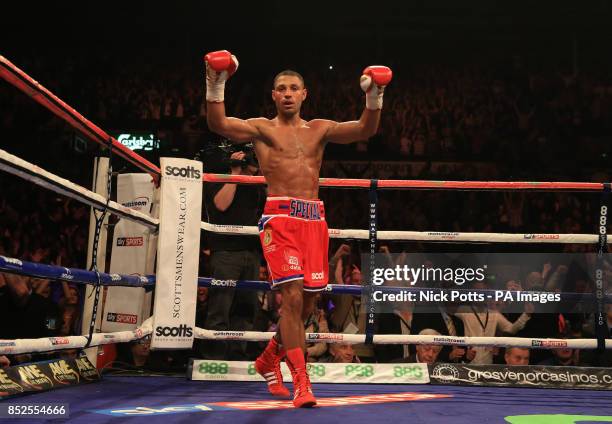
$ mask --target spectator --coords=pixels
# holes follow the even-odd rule
[[[325,313],[319,306],[321,299],[321,295],[319,294],[316,302],[314,311],[305,323],[305,333],[329,333],[329,329]],[[309,362],[315,362],[327,352],[328,347],[326,342],[308,343],[307,341],[306,346],[306,351]]]
[[[328,297],[332,302],[334,306],[329,319],[330,329],[335,332],[339,332],[351,334],[363,334],[365,331],[365,305],[361,300],[361,296],[353,295],[341,295],[333,294]],[[351,347],[363,362],[375,362],[375,354],[372,345],[360,344]],[[359,268],[354,265],[351,275],[356,281],[360,281],[361,274]]]
[[[463,321],[466,336],[471,337],[494,337],[498,330],[507,334],[515,334],[524,327],[533,311],[533,305],[529,303],[525,305],[525,312],[514,322],[508,321],[499,311],[492,309],[488,306],[479,304],[459,307],[455,315]],[[472,349],[476,352],[470,363],[475,364],[493,364],[493,349],[486,347],[476,347]],[[472,285],[474,289],[486,289],[486,283],[482,282],[478,282]]]
[[[329,346],[329,355],[320,359],[318,362],[348,363],[357,363],[361,362],[359,358],[356,354],[351,344],[343,343],[331,343]]]
[[[208,295],[209,287],[198,287],[197,293],[196,314],[196,325],[201,328],[205,327],[204,326],[204,322],[206,315],[208,303]]]
[[[580,349],[564,348],[559,349],[551,349],[552,356],[540,362],[539,365],[564,366],[585,366],[589,365],[585,361],[581,360],[581,353]],[[578,329],[570,329],[565,332],[559,332],[556,336],[556,338],[569,339],[567,340],[582,338],[582,332]]]
[[[406,357],[406,362],[426,363],[431,365],[436,362],[440,353],[442,349],[442,345],[417,344],[415,348],[416,352],[407,358]],[[431,329],[423,329],[417,334],[422,335],[440,335],[440,333],[435,330]]]
[[[8,357],[4,355],[0,355],[0,368],[7,368],[9,367],[11,363]]]
[[[149,357],[150,351],[150,338],[146,337],[129,343],[132,357],[132,362],[135,367],[140,368],[144,367]]]
[[[513,347],[509,347],[505,349],[504,360],[507,365],[529,365],[530,352],[529,349],[523,348]]]
[[[256,238],[248,236],[225,236],[208,232],[208,240],[211,251],[210,274],[213,278],[220,280],[256,280],[259,275],[261,258],[259,252],[259,243]],[[264,198],[260,188],[234,184],[214,184],[205,194],[207,221],[215,224],[244,225],[256,225],[260,214],[259,210]],[[256,317],[261,306],[256,292],[248,290],[238,290],[228,287],[211,287],[208,293],[209,298],[206,317],[204,325],[207,330],[253,330]],[[247,351],[247,342],[234,342],[212,341],[207,343],[203,353],[206,358],[213,359],[247,360],[252,354]],[[254,175],[258,170],[256,164],[246,161],[246,151],[238,151],[231,154],[231,175]]]
[[[443,335],[458,337],[464,336],[464,325],[463,321],[452,313],[456,308],[452,305],[446,305],[442,303],[434,305],[424,305],[415,309],[412,319],[411,331],[416,334],[427,329],[432,329]],[[463,346],[443,346],[439,355],[440,360],[444,362],[459,362],[470,361],[475,353],[474,349],[469,349]]]
[[[31,278],[19,275],[0,273],[0,311],[2,320],[0,324],[0,339],[39,338],[54,335],[51,329],[47,326],[53,318],[49,318],[48,313],[51,309],[50,300],[32,291],[31,286]]]

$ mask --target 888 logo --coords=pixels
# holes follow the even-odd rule
[[[312,363],[308,363],[307,368],[308,370],[308,374],[311,376],[324,377],[326,374],[324,365],[319,365]]]
[[[212,374],[216,375],[223,374],[227,374],[229,370],[228,364],[224,362],[204,362],[199,365],[199,372],[203,374]]]

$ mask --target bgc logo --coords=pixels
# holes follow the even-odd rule
[[[183,168],[169,166],[165,166],[165,175],[170,176],[181,177],[191,179],[200,179],[201,175],[200,171],[191,166]]]
[[[159,337],[193,337],[193,332],[192,328],[184,324],[178,327],[164,327],[158,326],[155,331],[155,335]]]

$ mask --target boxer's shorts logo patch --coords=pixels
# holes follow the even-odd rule
[[[267,228],[264,232],[264,237],[263,242],[264,246],[268,246],[272,241],[272,230],[268,229]]]

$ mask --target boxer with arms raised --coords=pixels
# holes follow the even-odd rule
[[[306,121],[300,117],[300,107],[308,95],[302,76],[295,71],[284,71],[275,76],[272,97],[278,113],[274,119],[258,118],[243,120],[226,116],[224,101],[225,82],[238,68],[237,58],[228,51],[217,51],[205,55],[207,115],[209,129],[237,143],[253,142],[260,166],[268,186],[268,196],[259,227],[261,243],[274,288],[281,290],[283,310],[278,332],[255,363],[256,371],[266,379],[270,393],[280,396],[288,396],[289,392],[282,382],[280,363],[284,357],[292,375],[294,386],[293,404],[297,407],[310,407],[316,405],[306,367],[304,322],[313,311],[317,292],[325,289],[328,282],[328,233],[323,205],[318,199],[319,175],[325,146],[327,142],[344,144],[366,140],[375,134],[379,126],[384,88],[391,81],[392,71],[385,66],[369,66],[364,71],[359,85],[366,94],[366,106],[359,120],[346,122],[317,119]]]

